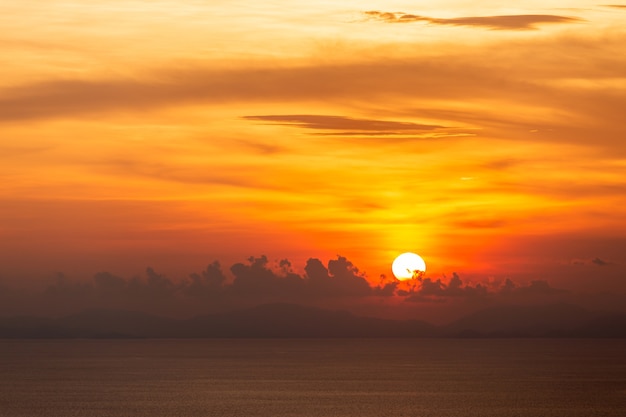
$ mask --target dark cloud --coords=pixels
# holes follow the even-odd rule
[[[395,295],[397,293],[398,289],[398,284],[400,284],[397,281],[393,282],[388,282],[380,286],[374,287],[373,290],[373,294],[378,296],[382,296],[386,297]]]
[[[321,130],[336,130],[335,134],[357,134],[362,133],[384,135],[402,134],[434,130],[444,126],[393,121],[369,119],[359,119],[341,116],[323,115],[258,115],[256,116],[244,116],[243,118],[249,120],[259,121],[282,125],[302,127],[303,128]]]
[[[421,287],[417,293],[423,296],[438,296],[440,297],[445,295],[446,291],[446,286],[442,283],[440,279],[434,281],[429,278],[422,279]]]
[[[581,22],[581,19],[563,16],[553,15],[512,15],[490,16],[467,17],[453,18],[435,18],[399,12],[395,13],[376,11],[368,11],[363,13],[370,18],[383,21],[389,23],[399,23],[422,22],[441,25],[470,26],[483,27],[494,30],[524,30],[535,29],[537,24],[556,23],[572,23]]]
[[[183,291],[187,296],[205,298],[211,299],[218,295],[227,278],[224,274],[218,261],[215,261],[208,265],[206,269],[199,274],[193,272],[190,276],[190,281],[183,287]]]
[[[446,284],[440,279],[434,280],[430,278],[421,279],[418,285],[411,290],[405,293],[406,301],[413,302],[422,302],[445,301],[452,298],[471,300],[481,300],[485,301],[490,298],[493,301],[504,298],[519,300],[530,300],[539,297],[562,295],[568,291],[552,287],[546,280],[533,280],[527,285],[518,285],[508,278],[500,287],[492,288],[480,283],[474,285],[468,284],[464,284],[460,277],[457,273],[453,273],[452,277]]]
[[[95,274],[91,282],[72,282],[61,274],[57,277],[57,282],[46,289],[42,298],[39,302],[53,311],[77,311],[90,308],[115,308],[144,310],[153,312],[170,313],[176,309],[176,305],[180,300],[180,293],[185,284],[176,283],[163,275],[158,273],[151,268],[146,268],[146,275],[144,279],[137,277],[126,279],[114,275],[108,272],[102,272]]]
[[[567,293],[569,291],[552,287],[546,280],[534,280],[525,286],[519,286],[515,284],[509,279],[507,279],[498,292],[499,294],[508,295],[542,296],[547,296]]]
[[[626,5],[604,5],[605,7],[618,8],[622,8],[626,9]]]
[[[419,279],[420,285],[407,297],[406,301],[418,302],[429,301],[433,298],[438,298],[443,299],[451,297],[481,298],[489,294],[488,290],[483,284],[477,284],[473,286],[469,284],[465,285],[457,273],[455,272],[447,284],[440,279],[434,280],[430,278]]]
[[[338,296],[367,296],[372,294],[372,290],[364,275],[360,274],[357,268],[349,261],[344,257],[339,256],[336,260],[332,260],[328,262],[328,267],[324,266],[319,259],[309,259],[305,267],[306,276],[308,280],[308,285],[312,294],[316,294],[320,296],[332,294]]]
[[[545,280],[536,280],[522,286],[508,279],[502,284],[465,283],[457,273],[453,273],[451,279],[426,277],[402,282],[382,275],[378,285],[370,283],[364,273],[345,257],[338,256],[324,264],[320,259],[310,258],[306,263],[303,274],[293,273],[291,261],[284,259],[272,261],[266,256],[258,256],[232,265],[228,275],[217,261],[210,263],[201,273],[192,273],[185,279],[171,279],[148,267],[143,277],[123,278],[107,272],[99,272],[89,281],[75,282],[59,274],[55,282],[42,293],[22,293],[0,286],[0,301],[6,301],[0,308],[0,314],[38,312],[49,314],[64,314],[95,308],[133,310],[168,316],[192,315],[250,307],[261,304],[283,302],[350,308],[375,309],[387,300],[394,303],[393,297],[410,303],[404,305],[451,303],[463,303],[483,306],[501,302],[525,303],[535,300],[556,300],[567,291],[553,287]]]
[[[335,285],[328,289],[334,293],[357,296],[366,296],[371,294],[371,288],[366,279],[365,275],[361,274],[357,268],[348,260],[344,257],[338,256],[338,259],[328,261],[328,270],[333,278],[331,282]]]
[[[567,290],[551,287],[547,280],[534,280],[526,287],[522,287],[517,291],[524,291],[535,294],[541,294],[545,295],[560,294],[568,292]]]
[[[127,282],[124,278],[118,277],[108,272],[102,272],[94,274],[93,283],[95,289],[105,294],[110,294],[116,296],[122,293],[126,290],[127,286]]]
[[[599,266],[605,266],[609,264],[609,263],[603,260],[598,257],[595,257],[591,262],[596,265]]]
[[[173,282],[163,275],[156,272],[150,267],[146,269],[147,280],[144,286],[147,295],[152,299],[168,298],[180,288],[173,283]]]
[[[304,288],[304,280],[298,275],[288,272],[286,274],[282,275],[271,269],[268,258],[265,255],[260,257],[250,257],[247,263],[235,263],[230,269],[235,278],[231,285],[223,288],[227,296],[254,298],[265,301],[266,299],[277,300],[288,298],[303,299],[305,295]],[[279,264],[284,273],[286,264],[283,259]]]
[[[504,293],[510,293],[514,291],[517,287],[515,283],[511,280],[507,278],[504,283],[501,287],[500,291]]]
[[[571,264],[577,266],[594,266],[603,267],[608,265],[612,265],[612,263],[598,257],[596,257],[592,259],[575,259],[571,261]]]

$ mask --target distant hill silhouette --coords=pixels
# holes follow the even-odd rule
[[[81,335],[78,337],[172,337],[172,329],[178,325],[179,321],[174,319],[156,316],[140,312],[132,311],[100,310],[91,310],[65,317],[56,321],[61,326],[69,331]]]
[[[334,311],[291,304],[268,304],[252,308],[225,313],[198,316],[190,319],[176,319],[129,311],[91,310],[57,319],[22,317],[0,318],[0,338],[352,338],[417,337],[565,337],[626,338],[626,313],[592,313],[580,307],[569,305],[521,306],[495,307],[477,312],[444,326],[435,326],[419,320],[394,320],[357,316],[345,311]]]
[[[447,336],[472,337],[554,337],[570,335],[572,330],[589,322],[595,315],[578,306],[562,304],[554,305],[530,306],[503,306],[495,307],[473,313],[443,327],[443,331]]]
[[[193,335],[199,337],[209,337],[213,336],[226,337],[376,337],[423,337],[433,335],[436,327],[423,321],[411,320],[403,321],[374,318],[357,317],[345,311],[332,311],[289,304],[268,304],[245,310],[224,314],[197,317],[186,322],[189,331],[200,332]]]
[[[603,338],[626,338],[626,314],[622,313],[611,313],[607,314],[604,314],[593,319],[585,324],[574,329],[570,332],[570,336],[580,337]]]

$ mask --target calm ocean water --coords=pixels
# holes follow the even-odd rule
[[[0,417],[179,416],[258,416],[357,417],[534,416],[611,416],[626,416],[626,340],[344,340],[126,340],[0,341]]]

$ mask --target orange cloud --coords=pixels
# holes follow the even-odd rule
[[[438,123],[422,123],[426,126],[461,125],[479,127],[488,133],[524,134],[524,140],[582,142],[599,130],[604,132],[599,143],[609,143],[613,150],[623,148],[622,108],[626,107],[626,96],[621,88],[609,88],[626,70],[626,61],[616,52],[624,39],[618,36],[593,41],[579,38],[566,38],[540,42],[519,42],[514,52],[496,45],[467,52],[448,53],[443,56],[365,61],[335,65],[305,65],[277,68],[260,68],[221,70],[200,67],[183,71],[163,69],[155,72],[149,80],[135,80],[120,78],[86,80],[56,80],[4,88],[0,92],[0,121],[6,122],[47,118],[65,118],[91,114],[140,112],[183,105],[219,105],[230,102],[254,104],[346,101],[365,103],[393,101],[396,114],[414,109],[410,118],[439,118]],[[326,119],[323,123],[351,123],[352,128],[365,119],[345,115],[348,119]],[[302,126],[322,126],[322,119],[298,122]],[[445,105],[446,101],[467,103],[463,108]],[[494,108],[480,103],[499,103]],[[530,130],[539,130],[537,135],[528,135]],[[416,131],[418,126],[403,125]],[[588,80],[579,86],[576,80]],[[516,110],[501,111],[510,107]]]
[[[263,115],[259,116],[244,116],[244,119],[260,121],[283,125],[300,127],[309,129],[339,131],[333,134],[343,135],[352,133],[356,134],[360,133],[369,135],[376,134],[386,135],[403,134],[414,132],[430,131],[443,128],[443,126],[385,120],[367,119],[359,119],[342,116],[320,115]]]
[[[536,29],[536,25],[543,24],[566,23],[578,23],[583,21],[582,19],[555,15],[512,15],[490,16],[467,17],[453,18],[435,18],[399,12],[395,13],[376,11],[368,11],[363,13],[370,18],[382,21],[388,23],[398,23],[425,22],[433,24],[444,25],[483,27],[494,30],[525,30]]]

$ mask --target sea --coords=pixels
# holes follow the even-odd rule
[[[255,417],[381,417],[385,416],[440,417],[532,417],[575,417],[626,416],[626,340],[574,339],[243,339],[143,340],[0,340],[0,417],[129,417]]]

